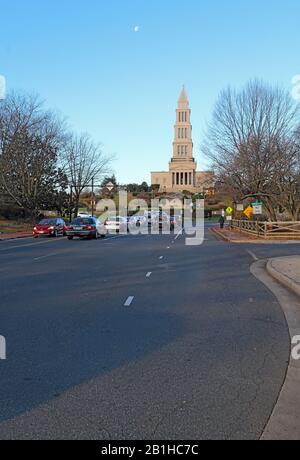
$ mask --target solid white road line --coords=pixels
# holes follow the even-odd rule
[[[152,272],[148,272],[146,276],[146,278],[150,278],[152,274]]]
[[[254,254],[255,253],[249,250],[247,251],[249,255],[253,258],[254,261],[258,261],[260,259]]]
[[[47,241],[31,243],[29,244],[25,244],[13,246],[8,246],[5,248],[0,247],[0,252],[6,251],[12,249],[24,248],[29,247],[38,246],[47,244],[61,241],[65,241],[65,239],[61,238],[58,239],[48,240]]]
[[[134,299],[134,296],[129,296],[131,297],[128,297],[124,305],[126,307],[130,307]]]
[[[50,254],[36,258],[34,258],[34,261],[38,261],[51,257],[53,257],[59,254],[57,253],[55,254]]]
[[[111,240],[124,238],[128,236],[128,234],[124,235],[118,235],[110,237],[110,236],[107,237],[106,242],[109,242]]]

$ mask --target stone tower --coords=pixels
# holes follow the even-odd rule
[[[184,189],[189,190],[196,186],[196,175],[197,165],[193,155],[192,127],[191,122],[191,112],[185,88],[183,87],[178,101],[178,105],[176,111],[176,120],[173,147],[173,157],[168,168],[172,174],[172,188],[179,191]]]
[[[169,171],[159,171],[151,173],[151,180],[152,186],[158,187],[160,192],[175,193],[180,193],[187,191],[194,193],[201,192],[211,188],[213,183],[213,176],[211,172],[201,172],[197,171],[197,164],[193,155],[192,127],[191,122],[191,111],[187,95],[184,86],[180,94],[176,111],[176,117],[173,147],[173,153],[172,158],[169,164]]]

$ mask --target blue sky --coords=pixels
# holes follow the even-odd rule
[[[89,133],[102,144],[105,152],[118,155],[113,167],[121,183],[150,181],[150,170],[166,170],[171,155],[176,104],[181,86],[185,84],[191,102],[195,153],[199,169],[209,166],[201,155],[199,146],[216,99],[221,89],[229,84],[239,87],[251,78],[258,77],[291,88],[291,78],[300,72],[300,0],[184,0],[84,0],[0,0],[0,73],[6,77],[7,88],[39,93],[49,107],[61,110],[75,130]],[[133,30],[138,24],[139,32]]]

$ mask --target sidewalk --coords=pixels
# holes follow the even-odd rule
[[[220,238],[229,243],[234,243],[236,244],[241,243],[246,244],[244,243],[257,244],[300,244],[300,240],[271,240],[273,239],[266,240],[262,238],[258,238],[253,235],[248,235],[236,230],[230,229],[226,226],[222,231],[219,226],[211,228],[211,232]]]
[[[23,238],[27,238],[32,236],[32,232],[19,232],[15,233],[0,233],[0,241],[10,240]]]
[[[298,337],[300,334],[300,300],[299,296],[294,294],[295,292],[299,293],[300,289],[300,256],[295,256],[275,258],[268,261],[266,271],[266,264],[265,260],[260,260],[254,263],[251,267],[251,273],[267,287],[274,294],[281,306],[287,322],[291,343],[291,351],[287,371],[283,385],[276,404],[262,436],[261,440],[300,440],[300,394],[299,390],[300,384],[300,357],[295,348],[299,342]]]
[[[270,259],[267,264],[267,269],[270,275],[300,296],[300,256],[295,255],[295,256],[284,257],[280,258]]]

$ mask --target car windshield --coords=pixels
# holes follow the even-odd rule
[[[56,219],[44,219],[40,221],[39,225],[55,225],[56,223]]]
[[[76,219],[72,221],[72,225],[80,225],[78,226],[83,225],[94,225],[94,223],[93,219],[89,218],[76,218]]]

